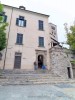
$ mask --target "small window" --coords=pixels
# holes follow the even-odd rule
[[[44,37],[39,37],[39,45],[40,47],[44,47]]]
[[[39,20],[39,30],[44,30],[44,26],[43,23],[44,25],[43,21]]]
[[[2,22],[6,22],[7,20],[7,16],[3,14],[0,14],[0,18],[2,19]]]
[[[24,44],[23,43],[23,34],[21,34],[17,33],[17,39],[16,43],[20,45]]]
[[[26,27],[26,21],[23,16],[18,16],[20,17],[16,19],[16,25],[22,27]]]

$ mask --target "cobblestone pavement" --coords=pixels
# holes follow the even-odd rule
[[[75,84],[58,84],[52,85],[47,84],[43,85],[24,85],[26,86],[22,85],[17,85],[11,86],[13,85],[4,86],[0,86],[0,100],[75,100]]]

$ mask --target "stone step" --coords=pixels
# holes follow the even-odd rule
[[[3,75],[1,76],[12,77],[37,77],[35,78],[40,77],[59,77],[57,76],[51,75],[47,74],[49,75],[35,75],[37,74],[33,75],[29,74],[30,75],[26,74],[28,75]],[[59,78],[61,78],[60,76]]]
[[[23,73],[49,73],[51,71],[45,70],[39,70],[31,71],[21,70],[23,69],[19,70],[18,69],[14,70],[2,70],[3,73],[10,73],[10,74],[14,73],[18,74]]]
[[[2,76],[6,77],[7,78],[28,78],[26,77],[31,78],[62,78],[59,76],[55,75],[51,73],[50,74],[46,73],[47,74],[42,73],[38,74],[28,73],[23,74],[25,73],[21,74],[16,74],[12,73],[14,74],[8,74],[10,73],[4,74],[2,72]]]
[[[36,79],[35,81],[31,80],[27,81],[23,80],[15,80],[17,81],[10,80],[4,79],[6,80],[0,80],[0,85],[25,85],[26,84],[27,85],[32,84],[30,85],[35,84],[51,84],[64,83],[75,83],[75,80],[64,80],[66,81],[60,80],[61,81],[57,80],[59,81],[55,80],[57,81],[53,80],[46,80],[48,81],[42,80],[43,81],[39,80],[37,81]]]
[[[48,70],[44,70],[40,69],[42,70],[29,71],[23,70],[2,70],[1,73],[4,74],[53,74],[55,73],[51,73],[53,72]],[[57,74],[55,74],[55,75],[56,75]]]
[[[37,84],[50,84],[65,83],[75,83],[75,80],[70,79],[62,78],[59,76],[51,72],[46,71],[45,73],[44,73],[40,71],[41,72],[35,71],[28,71],[20,70],[22,71],[16,70],[17,71],[12,70],[14,71],[10,70],[12,71],[6,70],[4,70],[1,75],[0,78],[0,85],[22,85]]]
[[[56,78],[31,78],[25,77],[27,78],[6,78],[4,79],[13,80],[67,80],[69,79],[65,79],[63,78],[64,79]]]
[[[7,80],[6,79],[9,81],[9,80],[18,81],[24,81],[22,80],[27,81],[67,81],[68,80],[69,82],[69,79],[66,79],[62,78],[62,79],[58,77],[57,78],[53,77],[55,78],[51,77],[46,77],[48,78],[44,77],[40,77],[42,78],[38,77],[37,78],[35,77],[36,78],[32,77],[3,77],[3,75],[1,79],[0,77],[0,79],[4,80],[3,79]],[[71,79],[70,78],[70,80],[71,80]]]
[[[46,76],[42,75],[44,76],[40,75],[42,76],[36,75],[38,76],[34,75],[36,76],[31,75],[33,76],[29,75],[25,76],[26,75],[22,76],[21,75],[17,76],[13,76],[7,75],[9,76],[3,75],[5,76],[1,76],[4,78],[11,79],[61,79],[61,77],[48,76]],[[64,79],[63,77],[62,79]]]

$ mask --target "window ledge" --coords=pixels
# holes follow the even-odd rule
[[[27,26],[23,26],[15,25],[19,27],[25,28]]]
[[[45,48],[45,46],[39,46],[37,47]]]
[[[44,30],[40,29],[37,29],[40,31],[46,31],[43,29]]]
[[[23,45],[25,44],[14,43],[17,45]]]

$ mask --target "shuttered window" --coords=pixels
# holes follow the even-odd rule
[[[16,18],[16,25],[22,27],[26,27],[26,21],[23,16],[19,16],[19,18]]]

